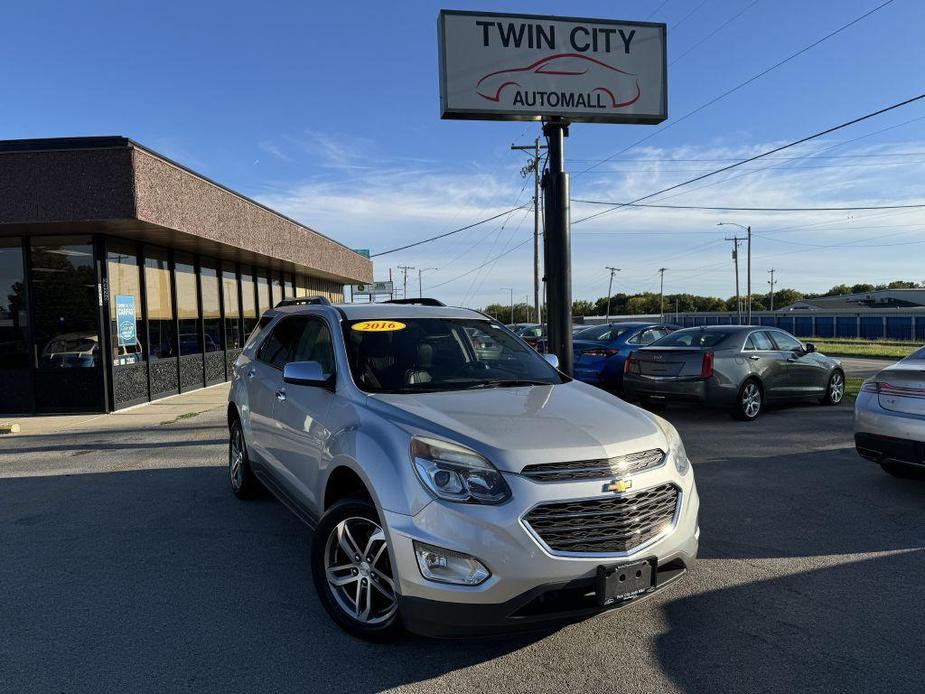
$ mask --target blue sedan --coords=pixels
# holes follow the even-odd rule
[[[610,389],[621,390],[623,385],[624,364],[628,355],[633,351],[647,345],[677,329],[675,325],[647,322],[621,322],[596,326],[582,331],[580,338],[573,340],[574,362],[573,376],[582,381]]]

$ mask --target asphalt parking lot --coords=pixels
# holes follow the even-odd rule
[[[666,413],[682,433],[695,466],[701,498],[701,560],[685,580],[647,602],[553,631],[469,641],[434,641],[411,637],[387,647],[359,642],[341,633],[323,613],[307,574],[309,531],[270,497],[243,504],[231,495],[224,472],[225,432],[221,409],[147,429],[84,430],[0,439],[0,692],[228,691],[589,692],[921,691],[925,626],[925,483],[895,480],[855,455],[851,443],[851,409],[806,406],[769,411],[753,424],[734,423],[725,413],[678,409]]]

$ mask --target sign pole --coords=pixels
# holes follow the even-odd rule
[[[548,142],[548,170],[544,177],[545,227],[544,247],[547,297],[548,344],[550,352],[558,357],[561,370],[568,375],[572,375],[573,359],[573,349],[571,331],[572,316],[571,281],[569,176],[564,167],[564,138],[568,136],[568,124],[564,119],[555,118],[544,124],[543,130]]]

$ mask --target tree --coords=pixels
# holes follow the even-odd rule
[[[572,312],[573,316],[579,316],[577,317],[594,315],[595,304],[590,301],[584,300],[575,300],[572,305]]]

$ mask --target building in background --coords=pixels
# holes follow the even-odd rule
[[[105,412],[225,381],[246,337],[262,312],[283,298],[319,295],[342,301],[344,284],[372,281],[371,260],[122,136],[0,141],[0,413]]]

